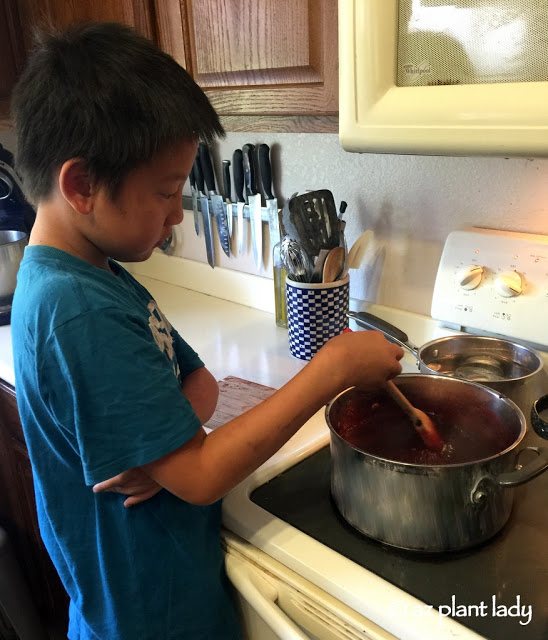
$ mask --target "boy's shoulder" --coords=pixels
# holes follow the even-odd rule
[[[146,304],[147,291],[137,283],[128,272],[119,265],[115,265],[118,273],[116,275],[95,267],[65,252],[49,247],[32,246],[27,248],[18,273],[18,280],[14,298],[12,316],[15,320],[36,321],[44,322],[46,318],[50,329],[87,314],[95,312],[99,314],[106,308],[127,308],[127,295],[130,290],[133,296],[140,295]]]

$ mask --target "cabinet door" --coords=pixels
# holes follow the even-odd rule
[[[9,125],[9,97],[24,63],[25,56],[23,43],[21,37],[21,24],[18,4],[9,0],[0,0],[0,128]]]
[[[44,24],[62,28],[76,22],[94,21],[109,22],[120,22],[134,27],[145,36],[155,40],[155,30],[149,0],[95,0],[81,0],[69,2],[65,0],[19,0],[25,43],[29,45],[31,38],[32,26]]]
[[[16,32],[19,22],[22,26],[15,45],[6,46],[8,39],[3,37],[6,26],[1,24],[2,18],[14,4],[7,0],[0,0],[0,48],[5,46],[7,52],[0,62],[0,125],[6,125],[7,100],[26,50],[30,46],[32,25],[44,23],[62,27],[74,22],[90,20],[117,21],[134,26],[175,58],[177,62],[188,69],[194,78],[207,93],[228,131],[338,131],[338,67],[337,0],[118,0],[80,0],[74,3],[63,0],[20,0],[16,3],[19,13],[18,20],[11,19],[11,32]]]
[[[288,115],[305,125],[308,118],[320,116],[336,116],[338,112],[338,67],[337,0],[184,0],[188,33],[187,67],[197,82],[206,92],[229,130],[254,130],[253,123],[259,124],[262,129],[287,130]],[[336,130],[337,119],[333,118]]]
[[[120,22],[134,27],[145,36],[162,46],[170,42],[165,38],[159,38],[154,17],[154,6],[152,0],[80,0],[74,1],[58,0],[0,0],[0,129],[10,127],[12,123],[9,116],[9,98],[26,59],[26,53],[32,45],[32,31],[34,26],[47,25],[62,28],[76,22],[95,21],[109,21]],[[172,5],[174,0],[158,0],[161,4]],[[179,62],[184,64],[184,57],[179,54]],[[183,47],[173,45],[174,50]],[[177,30],[170,26],[172,33]]]
[[[68,618],[68,597],[40,537],[35,504],[32,470],[19,418],[14,389],[0,380],[0,479],[3,489],[0,504],[0,524],[8,534],[38,610],[49,631],[57,635],[66,633]]]

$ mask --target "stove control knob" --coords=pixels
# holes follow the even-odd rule
[[[480,283],[482,279],[483,273],[483,267],[475,265],[471,265],[460,270],[457,276],[458,283],[460,287],[466,290],[471,290],[476,288]]]
[[[522,279],[519,273],[515,271],[507,271],[498,276],[495,281],[495,289],[500,296],[507,297],[514,297],[519,296],[522,292]]]

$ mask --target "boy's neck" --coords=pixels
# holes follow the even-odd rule
[[[67,224],[69,217],[66,211],[61,210],[53,203],[46,203],[38,206],[35,222],[29,238],[29,245],[35,245],[50,246],[61,250],[87,262],[96,267],[112,272],[109,263],[109,257],[105,255],[82,234],[75,224]]]

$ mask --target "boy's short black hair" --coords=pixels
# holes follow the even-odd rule
[[[115,197],[118,188],[129,171],[150,160],[155,153],[177,142],[199,140],[209,142],[217,136],[224,136],[224,130],[215,111],[204,93],[180,65],[131,28],[117,23],[90,23],[74,26],[63,32],[37,32],[35,47],[12,96],[12,107],[18,139],[15,164],[22,177],[26,194],[31,202],[38,203],[52,192],[54,172],[66,161],[75,157],[84,158],[92,179],[106,187],[111,197]]]

